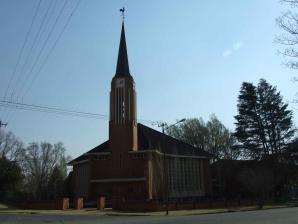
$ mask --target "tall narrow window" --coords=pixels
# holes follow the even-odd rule
[[[125,121],[125,93],[123,88],[122,91],[122,108],[121,113],[123,121]]]

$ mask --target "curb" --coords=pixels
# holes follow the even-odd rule
[[[62,215],[60,216],[69,215],[74,215],[74,216],[78,215],[89,216],[87,215],[100,216],[165,216],[164,214],[140,213],[131,213],[111,212],[96,212],[95,210],[90,212],[91,211],[85,211],[83,210],[79,212],[78,213],[74,212],[63,211],[57,210],[57,212],[32,211],[17,211],[5,210],[1,211],[0,209],[0,217],[2,214],[23,215]],[[233,209],[233,208],[230,209],[205,212],[201,212],[197,213],[195,211],[191,213],[192,210],[188,210],[190,214],[171,214],[171,213],[175,213],[177,211],[170,211],[170,213],[168,216],[180,216],[201,215],[219,214],[223,213],[244,212],[255,211],[259,211],[272,209],[276,209],[289,208],[298,207],[297,203],[292,205],[283,205],[272,207],[266,207],[261,209],[257,208],[237,209],[238,208]]]

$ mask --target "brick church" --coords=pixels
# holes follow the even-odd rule
[[[142,124],[137,122],[137,102],[135,82],[130,72],[129,68],[124,23],[122,23],[120,42],[116,72],[111,82],[110,101],[109,139],[101,144],[83,154],[70,162],[69,165],[73,166],[73,170],[71,174],[72,180],[71,192],[74,197],[82,197],[88,201],[95,201],[100,196],[105,196],[107,200],[119,199],[127,201],[140,201],[163,200],[166,193],[169,198],[204,197],[210,192],[209,158],[207,153],[192,146],[155,130]]]

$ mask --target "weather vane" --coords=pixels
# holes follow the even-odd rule
[[[125,8],[124,7],[120,9],[121,14],[123,21],[125,17]]]

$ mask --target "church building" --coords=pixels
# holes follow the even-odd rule
[[[101,144],[83,154],[70,162],[69,165],[73,166],[72,175],[72,185],[71,189],[73,197],[83,197],[85,201],[96,201],[100,196],[104,196],[107,201],[117,200],[128,201],[163,201],[165,197],[171,198],[180,198],[203,197],[210,193],[209,154],[190,145],[137,122],[137,107],[136,86],[133,77],[130,72],[129,67],[124,24],[123,21],[122,26],[116,72],[111,82],[110,101],[109,139]]]

